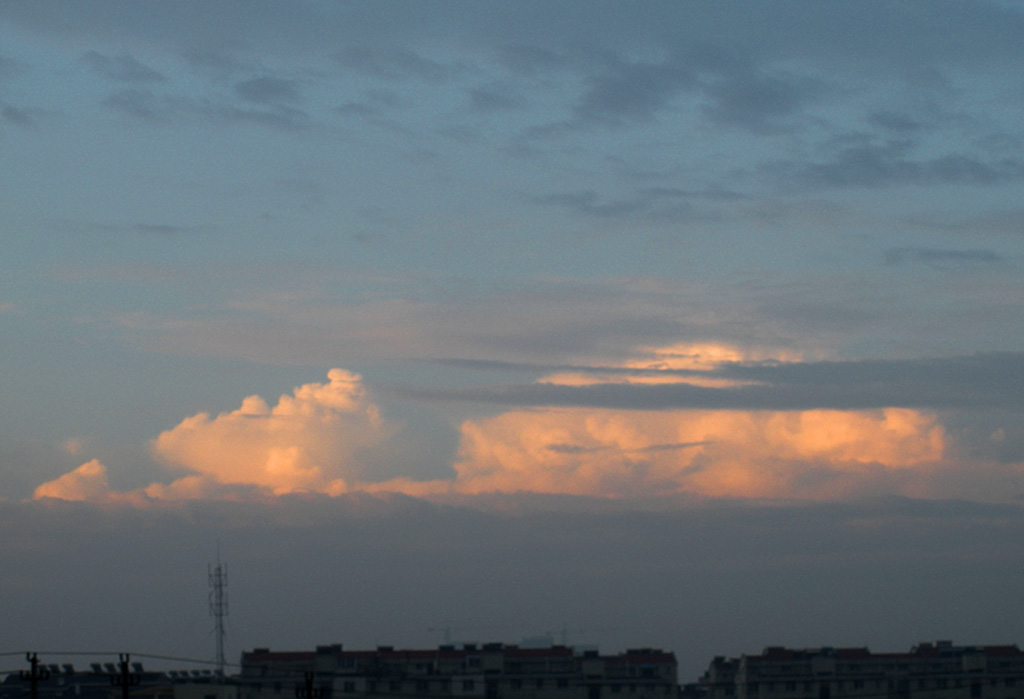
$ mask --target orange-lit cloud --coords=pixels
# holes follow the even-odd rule
[[[576,407],[513,409],[492,417],[464,420],[452,478],[421,482],[411,474],[379,482],[361,466],[360,454],[380,443],[386,433],[383,423],[358,374],[332,368],[327,382],[303,385],[271,406],[257,395],[245,398],[238,409],[214,416],[199,412],[159,435],[151,444],[155,458],[185,474],[171,484],[156,483],[131,493],[111,493],[103,466],[96,460],[38,488],[34,496],[84,500],[172,501],[202,499],[250,499],[300,492],[335,495],[356,490],[401,493],[416,497],[438,497],[526,491],[617,498],[689,493],[702,496],[828,499],[871,494],[941,495],[939,483],[957,482],[945,458],[950,438],[935,414],[904,408],[865,410],[622,410]],[[676,382],[709,385],[704,375],[724,363],[755,360],[801,361],[799,355],[767,352],[747,353],[730,346],[706,344],[647,350],[640,356],[602,370],[550,375],[540,381],[559,384]],[[642,369],[637,375],[610,369]]]
[[[54,480],[44,483],[36,488],[33,494],[33,499],[52,498],[75,501],[96,500],[105,498],[110,492],[106,468],[98,459],[92,459],[70,472],[65,474]]]
[[[946,436],[936,417],[904,409],[848,412],[823,410],[795,412],[685,411],[644,411],[624,412],[596,409],[545,409],[513,412],[463,424],[456,485],[462,492],[531,491],[617,497],[687,492],[712,496],[757,497],[831,497],[880,491],[906,481],[896,471],[932,465],[943,457]]]
[[[546,408],[510,411],[495,417],[463,423],[455,489],[465,493],[531,491],[612,497],[678,493],[741,497],[829,497],[876,492],[906,492],[917,486],[900,470],[927,468],[943,458],[947,437],[935,415],[904,409],[866,410],[748,411],[726,410],[622,411],[588,408]],[[543,378],[543,382],[572,385],[603,383],[687,383],[704,386],[725,385],[699,375],[723,363],[755,360],[800,361],[793,353],[745,352],[727,345],[700,344],[647,349],[644,357],[621,363],[623,367],[647,370],[690,370],[698,373],[628,374],[563,373]]]
[[[233,484],[266,489],[275,494],[298,492],[341,493],[347,491],[349,482],[362,477],[359,450],[373,445],[383,437],[383,426],[377,407],[370,401],[359,375],[340,369],[332,369],[325,384],[312,383],[298,387],[292,395],[282,395],[272,408],[259,395],[245,398],[239,409],[212,417],[204,412],[187,418],[174,428],[159,435],[152,445],[153,453],[159,460],[188,472],[186,479],[167,487],[151,486],[150,495],[156,497],[179,497],[200,496],[213,485]]]
[[[779,362],[801,361],[801,356],[792,352],[743,351],[731,345],[710,343],[681,343],[665,347],[648,347],[637,350],[638,357],[619,362],[613,362],[609,366],[619,369],[632,369],[645,373],[627,374],[605,371],[561,372],[544,377],[541,382],[564,385],[579,386],[614,383],[619,384],[665,384],[682,383],[711,388],[734,387],[750,383],[735,380],[701,375],[700,372],[710,372],[724,363],[751,361],[773,360]],[[695,372],[688,374],[671,373],[677,371]]]

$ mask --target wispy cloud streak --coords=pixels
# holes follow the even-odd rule
[[[728,387],[707,387],[686,383],[650,384],[628,383],[600,383],[580,386],[549,383],[509,384],[453,389],[433,389],[398,385],[391,389],[404,397],[429,401],[462,401],[498,405],[548,407],[583,407],[628,410],[700,409],[705,410],[799,410],[822,409],[855,410],[894,407],[937,409],[992,408],[1024,410],[1024,353],[1006,353],[938,359],[889,361],[725,363],[711,371],[679,370],[572,368],[597,374],[611,372],[637,376],[651,375],[704,376],[755,383]],[[476,366],[532,371],[541,368],[535,365],[473,362]]]

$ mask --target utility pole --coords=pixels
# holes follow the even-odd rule
[[[31,670],[27,672],[23,670],[18,673],[22,680],[30,681],[30,695],[31,699],[38,699],[38,682],[48,680],[50,676],[49,670],[44,667],[40,667],[37,655],[36,653],[26,653],[26,659],[31,665]]]
[[[314,687],[315,672],[310,671],[304,672],[304,685],[296,685],[295,695],[297,699],[323,699],[325,693],[323,687]]]
[[[224,650],[225,628],[224,620],[228,614],[227,581],[227,568],[221,564],[218,545],[217,563],[215,568],[208,568],[208,575],[210,591],[209,598],[209,606],[210,614],[215,620],[216,652],[216,671],[218,676],[223,678],[225,669],[225,657]]]
[[[129,668],[130,654],[119,654],[120,668],[120,675],[111,675],[111,684],[114,686],[120,686],[122,690],[122,699],[130,699],[131,686],[140,684],[141,680],[141,675],[131,673]]]

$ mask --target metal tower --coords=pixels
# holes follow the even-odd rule
[[[224,647],[225,629],[224,619],[228,616],[227,579],[227,568],[221,564],[219,550],[215,567],[208,567],[209,592],[209,606],[210,614],[215,620],[216,650],[216,671],[219,677],[224,677],[225,661]]]

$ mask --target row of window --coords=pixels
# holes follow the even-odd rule
[[[431,682],[424,680],[417,680],[415,684],[415,692],[420,693],[428,693],[432,690],[443,693],[450,691],[451,685],[449,681],[445,680]],[[389,693],[401,693],[403,684],[399,681],[382,682],[370,681],[366,683],[366,693],[375,693],[386,688]],[[519,679],[513,679],[509,681],[509,690],[520,691],[528,688],[540,690],[545,688],[545,679],[538,679],[529,682]],[[611,684],[607,686],[611,694],[627,693],[632,694],[637,693],[639,687],[635,684],[622,685],[618,684]],[[477,687],[477,681],[472,679],[461,680],[461,692],[468,693],[476,692]],[[343,681],[341,692],[351,694],[359,692],[358,686],[355,681]],[[568,678],[558,678],[551,686],[560,689],[568,689],[570,685]],[[663,691],[667,694],[671,693],[674,688],[671,684],[664,684]],[[650,685],[640,687],[640,691],[649,691]]]
[[[939,672],[959,673],[964,671],[963,663],[959,661],[943,661],[908,664],[904,663],[895,664],[881,663],[836,663],[835,672],[819,670],[815,672],[811,670],[810,666],[786,664],[778,665],[757,663],[756,667],[760,674],[788,675],[813,674],[821,676],[831,676],[835,674],[858,674],[891,673],[933,674]],[[1021,672],[1024,668],[1022,661],[1000,662],[990,660],[985,664],[989,672],[1000,670]]]
[[[788,692],[798,691],[798,684],[802,684],[802,691],[811,693],[819,683],[810,681],[799,683],[795,681],[788,681],[784,682],[747,682],[747,693],[757,693],[762,690],[769,693],[774,692],[778,688]],[[921,689],[933,689],[960,688],[964,686],[964,680],[957,678],[951,681],[945,678],[932,679],[922,678],[916,681],[916,688]],[[833,683],[837,690],[853,689],[858,690],[866,687],[878,689],[889,684],[880,680],[858,680],[846,681],[840,680]],[[1016,686],[1016,678],[990,678],[990,685],[994,687],[1001,685],[1010,688]]]

